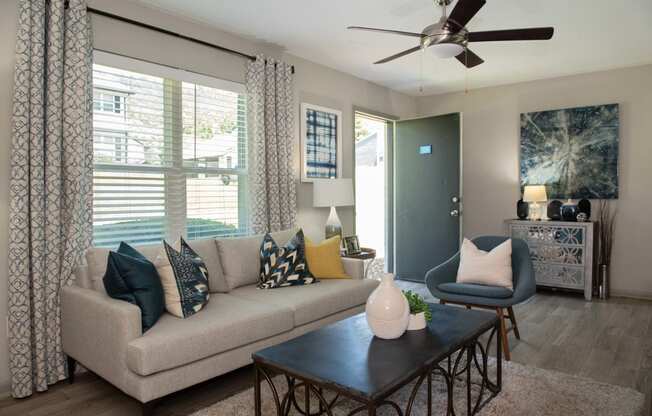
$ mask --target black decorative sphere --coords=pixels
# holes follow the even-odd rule
[[[529,204],[520,199],[517,203],[517,217],[522,220],[528,219],[527,218],[529,214]]]

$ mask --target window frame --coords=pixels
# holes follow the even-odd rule
[[[238,94],[238,100],[245,100],[241,105],[245,108],[243,136],[238,135],[238,142],[243,141],[245,148],[244,168],[237,160],[234,167],[191,166],[184,160],[183,147],[183,132],[173,131],[177,129],[182,130],[180,126],[171,127],[172,134],[170,166],[164,163],[160,165],[97,163],[93,163],[93,172],[163,174],[165,194],[164,234],[165,238],[175,241],[180,237],[193,239],[189,232],[187,211],[188,207],[187,180],[189,174],[213,176],[223,175],[236,176],[238,181],[238,200],[236,208],[238,212],[238,226],[233,236],[249,235],[248,195],[249,153],[248,148],[245,84],[229,81],[150,62],[135,59],[116,54],[95,50],[93,54],[93,63],[104,66],[162,78],[166,84],[165,88],[177,88],[180,93],[185,82],[232,92]],[[129,94],[125,94],[121,100],[120,112],[110,111],[100,108],[99,114],[126,117]],[[101,127],[97,130],[111,134],[125,133],[125,142],[123,146],[129,146],[129,130],[113,129]],[[94,94],[97,89],[102,94],[116,95],[114,91],[102,86],[94,87]],[[178,103],[171,107],[180,112],[174,117],[182,120],[182,105]],[[175,195],[174,201],[168,201],[168,195]],[[94,221],[93,239],[95,245],[95,218]],[[128,153],[125,149],[124,157],[128,159]],[[94,126],[92,135],[97,131]],[[171,94],[178,97],[183,94]],[[94,116],[96,110],[93,105]]]

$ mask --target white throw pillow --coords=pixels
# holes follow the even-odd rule
[[[513,280],[511,262],[512,247],[511,238],[497,246],[489,252],[481,250],[471,241],[464,238],[460,252],[460,261],[457,276],[457,283],[469,283],[503,287],[513,290]]]

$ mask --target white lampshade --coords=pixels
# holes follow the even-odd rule
[[[341,179],[333,179],[315,180],[313,190],[313,203],[314,207],[326,207],[349,206],[354,205],[353,183],[351,178],[343,178]]]
[[[431,51],[436,57],[441,58],[450,58],[454,57],[458,55],[464,51],[463,47],[457,44],[453,43],[441,43],[439,44],[435,44],[430,46]]]
[[[546,189],[544,185],[527,185],[524,187],[523,200],[525,202],[543,202],[547,201],[547,196]]]

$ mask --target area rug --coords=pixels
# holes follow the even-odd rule
[[[501,393],[481,409],[478,415],[485,416],[613,416],[644,416],[644,395],[634,390],[561,373],[525,366],[511,362],[503,362],[503,385]],[[254,393],[252,388],[192,414],[192,416],[254,416]],[[433,415],[446,415],[446,391],[442,378],[433,377]],[[461,380],[456,382],[454,396],[456,415],[466,415],[466,394],[465,383]],[[415,416],[426,415],[426,382],[420,389],[411,414]],[[270,389],[263,383],[263,415],[269,416],[277,415]],[[341,399],[333,410],[333,416],[344,416],[361,405],[348,399]],[[413,385],[409,385],[394,394],[389,399],[395,401],[404,411]],[[377,416],[393,416],[397,413],[389,406],[378,408]],[[273,381],[282,395],[287,388],[284,378],[277,376]],[[297,397],[300,406],[304,390],[297,388]],[[301,415],[296,409],[292,409],[289,415]],[[316,398],[312,398],[311,404],[316,404]],[[478,388],[475,384],[473,388],[475,394]],[[361,412],[360,415],[366,416],[366,412]]]

